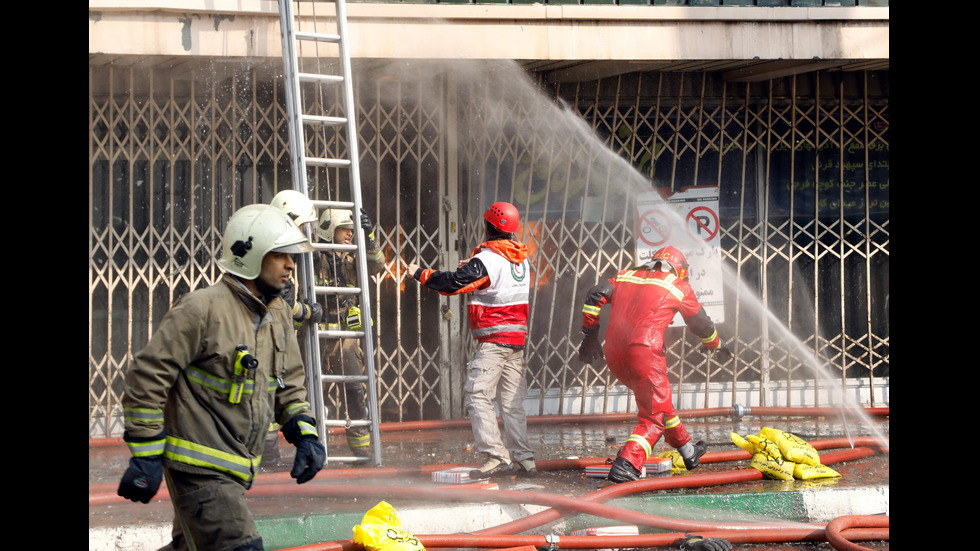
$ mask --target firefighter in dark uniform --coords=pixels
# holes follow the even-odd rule
[[[325,373],[349,375],[361,375],[365,373],[363,350],[358,339],[354,338],[321,339],[322,367]],[[322,251],[314,256],[314,270],[318,286],[342,287],[358,287],[356,256],[350,251]],[[325,297],[325,306],[320,329],[325,330],[345,330],[358,331],[371,320],[362,319],[359,294],[338,294]],[[316,233],[323,242],[338,244],[351,244],[354,236],[354,220],[352,210],[334,208],[325,210],[321,213]],[[368,276],[380,274],[385,267],[385,259],[377,241],[374,224],[362,208],[358,223],[363,228],[367,243],[365,249]],[[364,384],[355,382],[345,383],[343,399],[347,418],[351,420],[362,420],[368,418]],[[369,427],[346,427],[346,438],[349,447],[356,457],[370,458],[374,456]]]
[[[323,466],[326,458],[307,399],[304,368],[290,312],[280,293],[295,266],[290,255],[314,250],[308,239],[281,210],[269,205],[250,205],[237,210],[227,222],[218,264],[226,271],[219,282],[181,296],[160,323],[147,345],[134,356],[124,382],[125,439],[133,455],[117,489],[120,496],[148,504],[165,478],[175,513],[171,544],[164,549],[223,549],[262,551],[263,541],[246,503],[245,492],[255,481],[269,424],[274,420],[281,425],[286,440],[297,447],[291,475],[300,484],[312,479]]]

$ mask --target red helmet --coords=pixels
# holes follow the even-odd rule
[[[655,264],[657,260],[667,263],[672,269],[674,273],[678,278],[687,280],[689,273],[689,265],[683,254],[678,250],[671,246],[666,246],[654,252],[651,259],[651,264]]]
[[[508,233],[514,233],[518,230],[519,222],[519,214],[517,208],[512,204],[505,202],[496,202],[489,207],[483,218],[499,230]]]

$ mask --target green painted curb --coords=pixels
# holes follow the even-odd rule
[[[760,492],[756,493],[721,493],[686,495],[662,495],[619,498],[605,502],[613,506],[647,514],[685,520],[721,522],[728,520],[735,522],[750,522],[753,516],[765,521],[775,519],[806,522],[807,511],[804,496],[799,492]],[[624,523],[590,515],[579,515],[565,519],[568,531],[591,527],[622,525]],[[640,526],[639,533],[644,534],[664,533],[669,531]]]
[[[624,509],[658,516],[719,522],[729,519],[734,522],[749,522],[752,516],[758,516],[762,520],[780,519],[794,521],[804,521],[807,513],[804,497],[800,492],[761,492],[757,493],[722,493],[687,495],[662,495],[619,498],[610,500],[607,504]],[[338,513],[297,516],[268,517],[256,520],[266,548],[272,550],[296,547],[331,541],[353,539],[353,527],[360,524],[364,513]],[[589,515],[575,515],[564,518],[567,531],[591,527],[610,526],[624,524],[606,518]],[[640,527],[639,533],[644,534],[662,533],[667,531],[653,528]]]
[[[354,526],[360,524],[365,513],[354,513],[320,514],[312,515],[257,518],[256,522],[258,529],[262,536],[265,549],[272,550],[309,545],[316,543],[352,539]]]

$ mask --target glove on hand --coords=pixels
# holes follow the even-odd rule
[[[685,532],[685,538],[679,542],[679,549],[683,551],[727,551],[733,549],[732,545],[729,541],[719,538],[709,538],[705,539],[700,536],[693,536]]]
[[[297,484],[301,484],[313,479],[318,472],[323,468],[326,458],[325,447],[315,438],[310,437],[300,440],[296,445],[297,450],[290,476],[297,479]]]
[[[131,457],[127,468],[123,475],[116,494],[134,502],[148,503],[157,492],[163,477],[162,454],[150,457]]]
[[[318,303],[315,302],[311,305],[309,305],[311,311],[309,320],[313,323],[319,323],[323,318],[323,310],[322,306]]]
[[[294,415],[281,429],[286,440],[297,448],[293,465],[290,476],[297,479],[297,484],[302,484],[312,479],[323,468],[326,458],[325,449],[318,439],[315,427],[315,420],[305,415]]]
[[[719,346],[715,349],[717,360],[721,363],[725,363],[733,357],[732,353],[723,340],[719,339]]]
[[[286,283],[284,287],[280,292],[279,296],[288,304],[291,309],[294,308],[295,303],[295,299],[294,284],[292,279],[290,278]]]
[[[321,305],[317,303],[310,304],[304,301],[300,303],[300,307],[294,315],[293,318],[295,324],[300,326],[308,320],[314,323],[319,323],[322,318],[323,309]]]
[[[364,208],[361,208],[360,225],[364,230],[366,234],[371,234],[373,230],[374,226],[372,221]]]
[[[590,364],[600,358],[604,358],[604,355],[598,334],[601,327],[597,326],[592,328],[583,328],[582,331],[584,337],[579,347],[579,358],[583,363]]]
[[[374,225],[364,208],[361,208],[360,225],[363,229],[365,233],[368,248],[373,249],[377,248],[376,238],[374,232]]]

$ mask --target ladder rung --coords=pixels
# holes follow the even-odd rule
[[[344,427],[348,426],[348,421],[340,419],[342,420],[324,420],[324,426],[333,427]],[[371,426],[371,420],[350,420],[350,426],[353,427],[367,426]]]
[[[319,338],[360,338],[364,337],[364,331],[359,331],[325,330],[318,330],[317,334]]]
[[[351,295],[360,294],[361,290],[359,287],[350,287],[328,286],[315,286],[314,289],[315,294],[320,295]]]
[[[341,201],[331,201],[312,199],[311,197],[310,201],[314,204],[313,205],[319,209],[331,208],[336,208],[353,209],[355,205],[353,202]]]
[[[362,421],[356,421],[351,418],[350,425],[348,425],[346,420],[341,419],[325,419],[323,422],[323,426],[328,427],[345,427],[345,428],[349,426],[353,427],[370,427],[372,422],[365,419]]]
[[[335,117],[311,115],[302,115],[301,118],[303,122],[309,124],[332,125],[341,125],[347,123],[347,119],[342,117]]]
[[[331,84],[335,84],[343,82],[344,78],[338,75],[329,75],[309,73],[298,73],[297,76],[301,82],[317,82]]]
[[[312,243],[315,250],[320,251],[354,251],[358,250],[358,246],[355,244],[346,244],[324,243]]]
[[[369,457],[345,456],[327,456],[327,462],[348,462],[352,463],[359,462],[366,462],[373,461],[373,459]]]
[[[319,209],[331,208],[353,209],[355,205],[353,202],[331,201],[319,200],[311,199],[312,204]]]
[[[345,375],[321,374],[321,382],[339,383],[348,382],[367,382],[368,380],[367,375]]]
[[[309,166],[344,167],[350,166],[351,162],[345,159],[317,158],[306,158],[306,164]]]
[[[317,33],[297,31],[294,35],[296,39],[317,41],[320,42],[327,42],[338,43],[341,37],[337,34],[333,34]]]

